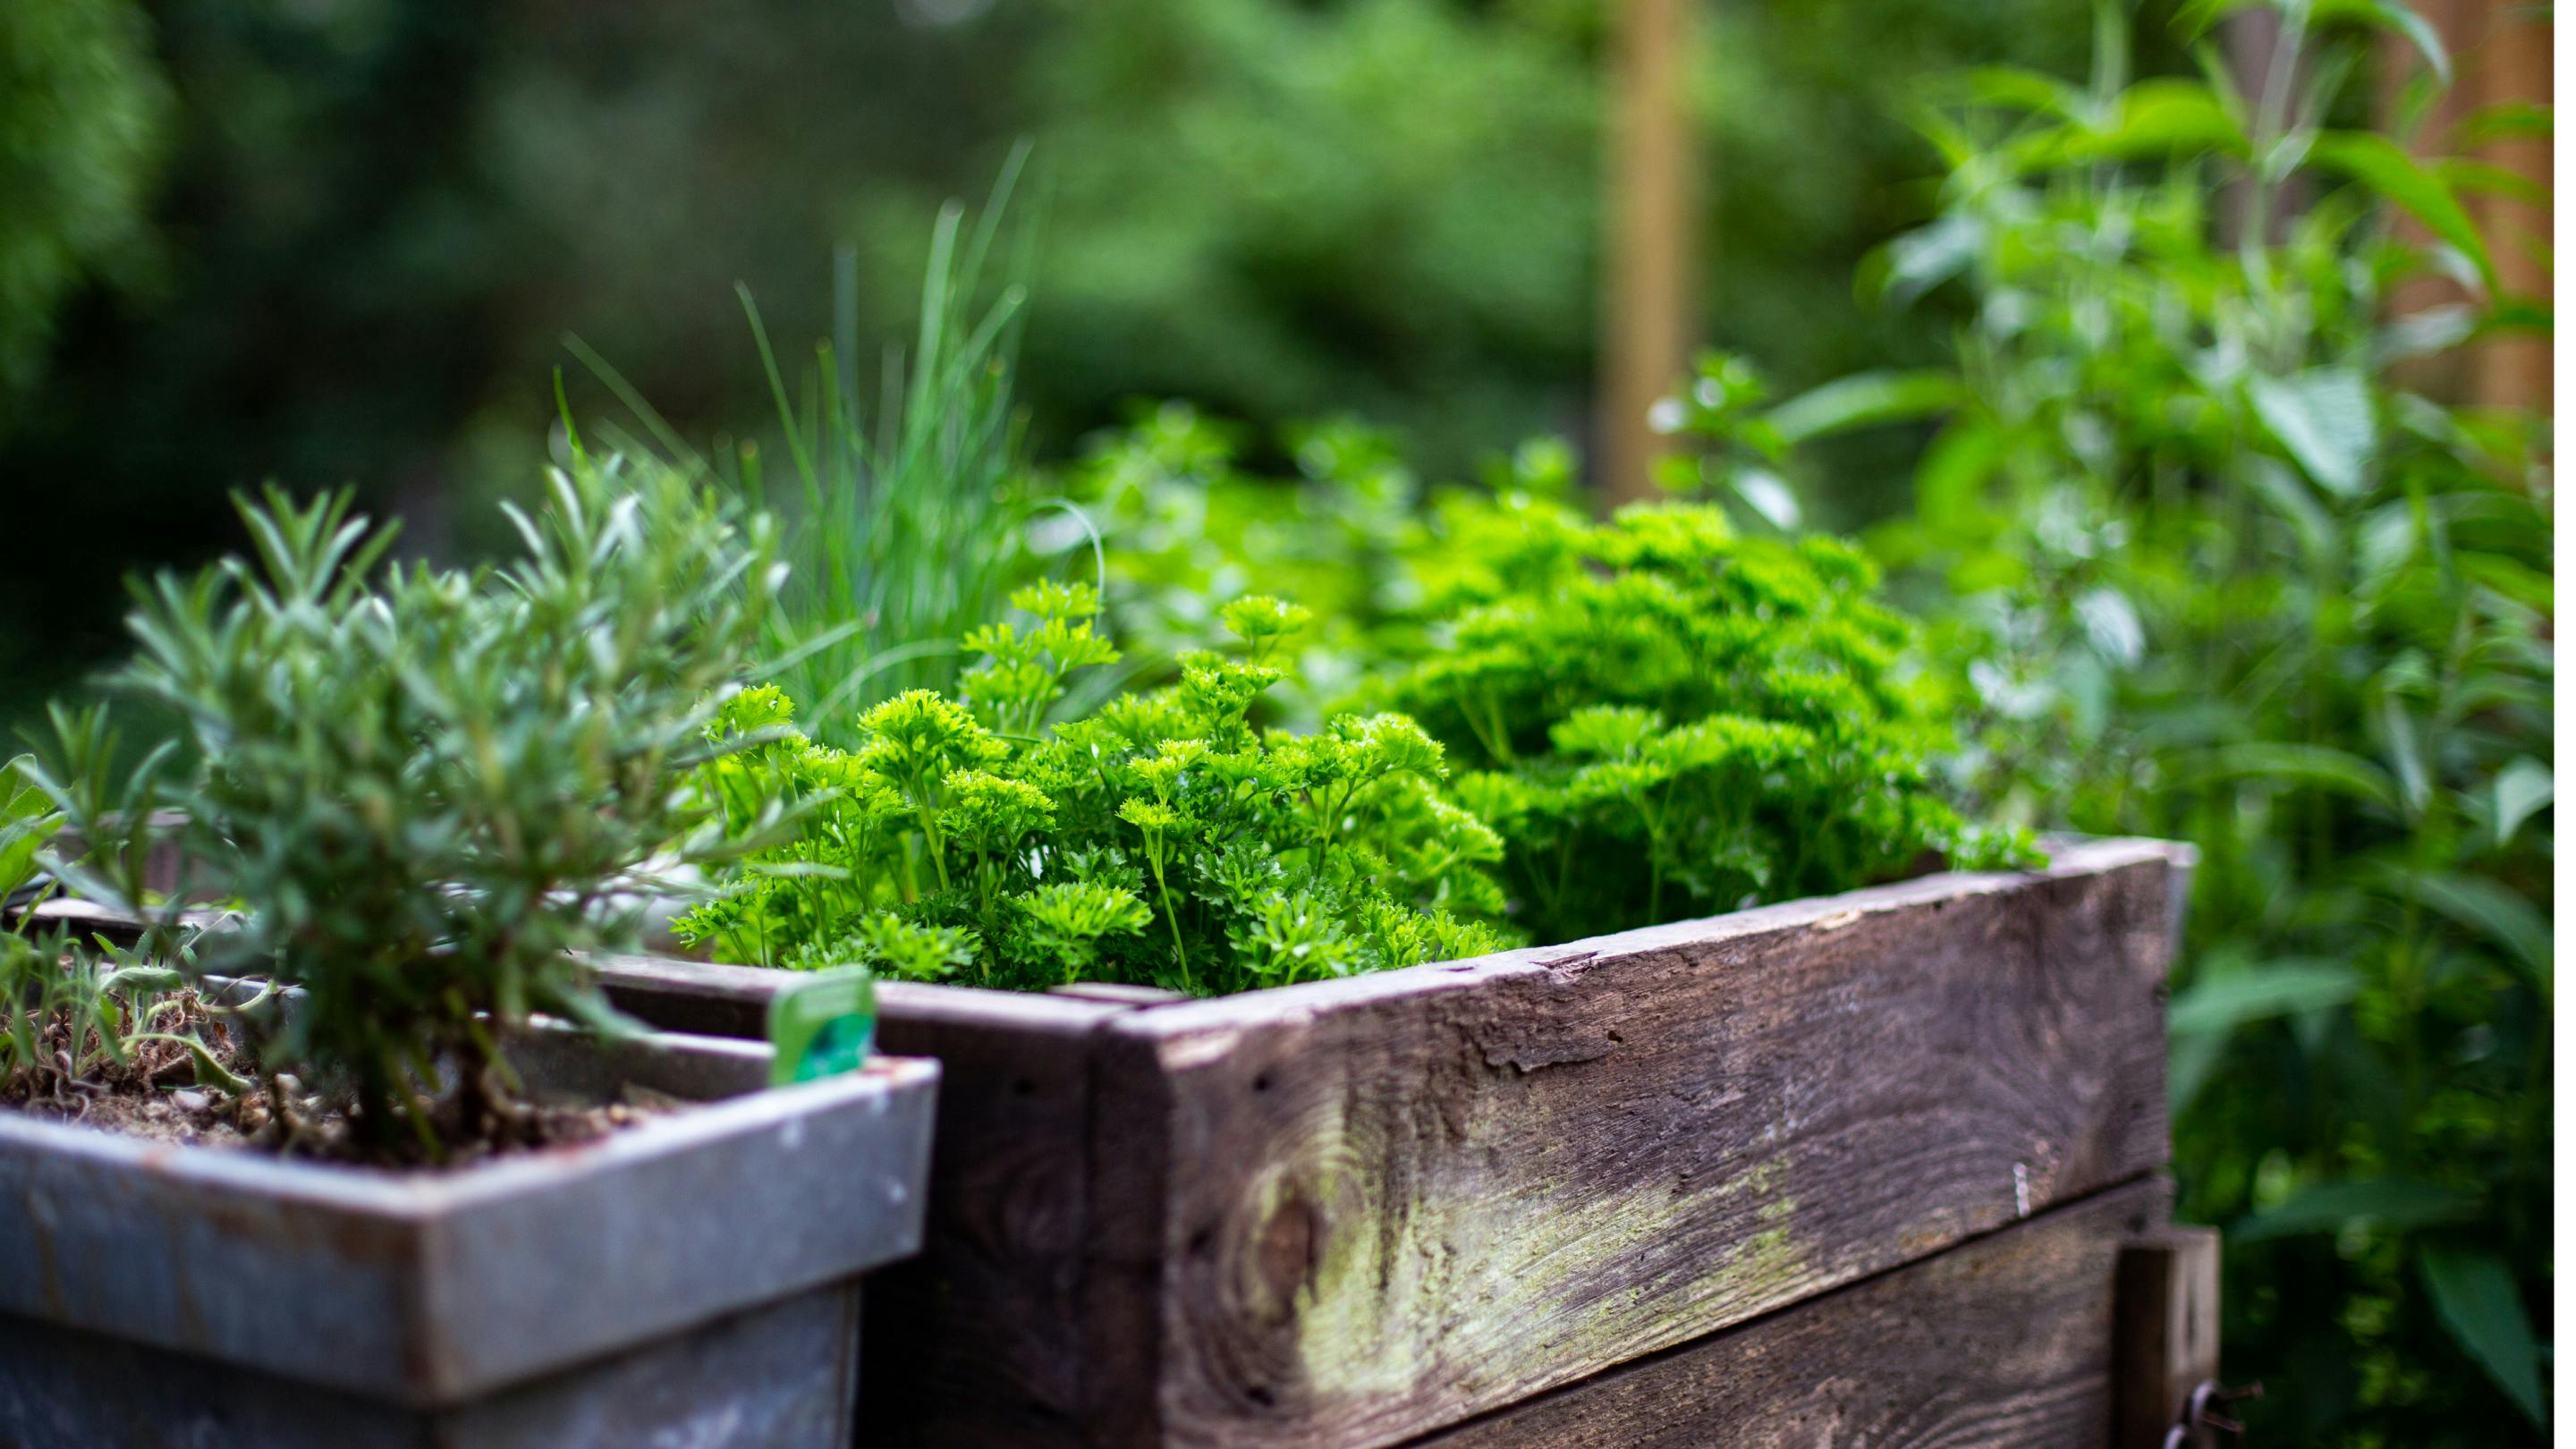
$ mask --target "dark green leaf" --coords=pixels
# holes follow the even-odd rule
[[[2395,786],[2385,770],[2365,758],[2328,746],[2285,743],[2253,743],[2217,749],[2210,754],[2201,772],[2208,778],[2245,776],[2321,788],[2349,794],[2397,813],[2401,805]]]
[[[2546,980],[2551,970],[2551,930],[2548,918],[2531,902],[2493,879],[2453,872],[2416,873],[2391,866],[2380,873],[2384,887],[2491,939],[2539,979]]]
[[[2404,37],[2417,49],[2440,82],[2447,86],[2452,78],[2449,54],[2437,30],[2403,0],[2312,0],[2311,15],[2318,21],[2351,20]]]
[[[2533,1424],[2546,1429],[2547,1417],[2539,1365],[2540,1351],[2511,1271],[2500,1257],[2486,1250],[2429,1247],[2419,1259],[2420,1271],[2439,1318],[2456,1343],[2477,1362]]]
[[[2449,1187],[2399,1179],[2372,1179],[2318,1183],[2308,1186],[2274,1207],[2240,1219],[2225,1230],[2229,1241],[2242,1243],[2309,1233],[2334,1233],[2355,1222],[2368,1222],[2387,1228],[2415,1228],[2474,1219],[2481,1206],[2478,1197]]]

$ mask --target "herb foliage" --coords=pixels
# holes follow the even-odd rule
[[[878,396],[863,397],[855,254],[845,245],[835,257],[835,336],[814,346],[811,367],[793,388],[749,289],[738,287],[778,424],[768,449],[752,438],[722,439],[706,454],[683,439],[615,368],[576,338],[568,344],[637,418],[672,465],[710,478],[783,521],[780,556],[792,566],[762,627],[778,681],[807,704],[807,728],[839,741],[856,711],[911,688],[953,689],[962,670],[959,637],[998,610],[1007,594],[1036,571],[1024,540],[1032,522],[1055,510],[1026,459],[1014,392],[1035,228],[1005,224],[1029,150],[1015,149],[974,221],[955,200],[942,208],[934,224],[911,347],[889,346]]]
[[[1497,496],[1451,495],[1415,557],[1438,628],[1381,689],[1473,767],[1452,781],[1452,797],[1504,834],[1518,928],[1549,942],[1850,888],[1941,861],[1959,869],[2014,868],[2036,860],[2025,835],[1971,826],[1946,798],[1932,761],[1952,743],[1934,699],[1907,666],[1913,626],[1876,598],[1877,570],[1855,547],[1824,536],[1792,540],[1741,537],[1716,507],[1678,502],[1631,507],[1597,523],[1563,497],[1559,470],[1529,465]]]
[[[2551,1240],[2553,502],[2545,417],[2441,404],[2409,381],[2414,359],[2489,335],[2549,329],[2547,300],[2498,293],[2489,248],[2459,199],[2493,173],[2440,153],[2444,141],[2338,127],[2343,89],[2380,28],[2447,68],[2433,31],[2403,5],[2283,5],[2283,60],[2254,95],[2211,82],[2123,73],[2124,20],[2113,14],[2091,86],[2015,71],[1961,78],[1923,118],[1948,167],[1937,216],[1891,244],[1871,273],[1896,299],[1954,287],[1973,308],[1953,369],[1849,378],[1769,410],[1770,432],[1809,436],[1904,417],[1938,422],[1917,471],[1918,508],[1877,535],[1878,549],[1945,610],[1939,633],[1965,665],[1985,781],[2025,817],[2191,840],[2202,851],[2171,1015],[2176,1143],[2185,1214],[2226,1227],[2230,1372],[2272,1385],[2252,1430],[2310,1442],[2452,1445],[2538,1438],[2544,1423]],[[2449,277],[2466,300],[2388,316],[2394,289],[2426,275]],[[2548,126],[2542,113],[2472,116],[2448,142]],[[2216,207],[2222,185],[2240,188],[2250,219],[2230,233]]]
[[[82,810],[113,751],[105,728],[66,729],[39,781],[92,842],[90,855],[45,863],[81,894],[154,917],[170,967],[294,986],[300,1006],[260,1022],[259,1062],[346,1091],[357,1156],[412,1161],[525,1138],[534,1126],[498,1042],[539,1011],[615,1027],[572,952],[631,947],[647,890],[662,889],[660,871],[731,851],[673,779],[729,746],[704,739],[709,699],[745,672],[779,583],[777,531],[666,468],[582,457],[553,479],[547,508],[514,518],[525,553],[474,574],[379,565],[392,534],[352,515],[346,496],[240,504],[256,553],[142,589],[130,626],[141,648],[119,682],[184,720],[188,764],[166,743],[117,811]],[[139,876],[95,869],[101,834],[160,808],[185,814],[182,888],[157,905],[140,895]],[[205,894],[240,904],[241,918],[178,949],[178,899]],[[289,1150],[304,1147],[288,1097],[271,1091]]]
[[[683,916],[676,927],[721,959],[800,968],[862,963],[898,977],[1028,989],[1093,978],[1220,993],[1477,954],[1506,943],[1486,920],[1502,903],[1488,871],[1501,843],[1481,821],[1440,796],[1443,749],[1401,715],[1338,715],[1313,734],[1260,729],[1249,717],[1256,700],[1285,677],[1279,661],[1306,611],[1267,597],[1241,598],[1218,611],[1238,649],[1184,653],[1176,683],[1042,725],[1076,671],[1113,663],[1117,653],[1095,630],[1101,602],[1091,585],[1041,583],[1012,596],[1019,618],[982,627],[967,642],[980,656],[955,697],[912,690],[865,711],[846,752],[795,733],[789,699],[775,687],[745,691],[725,703],[709,738],[736,746],[698,771],[699,790],[738,831],[756,828],[765,801],[791,799],[807,812],[793,838],[754,853],[726,895]]]

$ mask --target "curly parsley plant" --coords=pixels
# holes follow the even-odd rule
[[[1495,500],[1451,499],[1434,542],[1416,557],[1442,625],[1380,691],[1474,768],[1450,782],[1449,796],[1504,835],[1514,923],[1536,940],[1561,941],[1767,901],[1833,892],[1901,874],[1929,855],[1968,870],[2029,864],[2028,839],[1971,826],[1944,798],[1928,766],[1950,742],[1903,667],[1912,626],[1875,599],[1876,570],[1855,548],[1824,536],[1791,541],[1737,537],[1717,508],[1679,503],[1635,506],[1600,524],[1541,490],[1507,490]]]
[[[794,838],[753,853],[724,896],[680,918],[679,933],[725,960],[801,969],[861,962],[891,976],[1027,989],[1092,978],[1220,993],[1478,954],[1508,943],[1491,921],[1504,899],[1489,871],[1503,844],[1475,815],[1442,797],[1443,747],[1403,715],[1343,715],[1312,735],[1258,730],[1246,718],[1257,697],[1284,678],[1276,660],[1306,611],[1270,598],[1243,598],[1218,611],[1240,649],[1183,655],[1179,681],[1155,692],[1120,697],[1078,720],[1044,725],[1071,673],[1118,657],[1095,628],[1101,600],[1090,586],[1046,583],[1012,595],[1021,620],[988,625],[966,641],[981,656],[954,699],[921,689],[885,701],[862,715],[854,749],[831,749],[794,730],[790,701],[775,687],[744,691],[724,702],[709,739],[738,746],[701,766],[698,787],[738,829],[752,831],[781,796],[804,810]]]

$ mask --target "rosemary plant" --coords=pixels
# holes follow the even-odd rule
[[[345,1086],[352,1152],[375,1159],[437,1159],[455,1148],[522,1141],[538,1130],[500,1049],[501,1037],[539,1011],[614,1026],[571,952],[631,942],[654,863],[699,860],[725,849],[672,780],[733,746],[704,738],[713,697],[746,669],[781,580],[777,529],[664,466],[577,457],[536,516],[513,512],[524,554],[475,574],[378,565],[391,533],[352,515],[345,495],[298,505],[277,492],[240,509],[256,553],[143,589],[130,625],[141,649],[120,683],[182,718],[193,762],[136,790],[123,819],[174,806],[186,815],[184,893],[232,898],[247,909],[235,929],[207,933],[172,962],[190,975],[261,976],[302,993],[256,1045],[263,1066]],[[65,730],[57,762],[38,777],[68,806],[105,770],[108,736],[95,727]],[[78,888],[118,896],[84,860],[57,862]]]

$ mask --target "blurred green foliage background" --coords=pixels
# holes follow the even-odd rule
[[[111,649],[124,570],[203,555],[232,534],[224,493],[273,478],[302,490],[352,482],[429,554],[478,551],[482,492],[533,487],[567,330],[598,348],[690,437],[761,422],[764,393],[732,284],[749,284],[783,345],[829,331],[831,247],[859,247],[858,336],[904,335],[937,202],[983,192],[1015,138],[1032,137],[1042,238],[1021,385],[1040,452],[1061,453],[1135,397],[1185,394],[1256,424],[1347,410],[1400,431],[1428,473],[1462,477],[1480,454],[1544,429],[1583,431],[1596,309],[1604,9],[1598,0],[754,0],[718,7],[654,0],[605,7],[567,0],[18,0],[0,12],[0,474],[21,530],[79,543],[19,558],[26,584],[0,601],[0,693],[12,717]],[[2087,45],[2085,7],[2043,0],[1768,0],[1709,8],[1695,61],[1711,186],[1705,335],[1762,354],[1785,386],[1930,353],[1947,320],[1857,305],[1848,279],[1865,249],[1924,210],[1924,152],[1889,108],[1905,77],[1975,60],[2079,67]],[[1903,439],[1858,444],[1860,486],[1839,516],[1864,518],[1898,501]],[[573,365],[576,411],[611,406]]]

